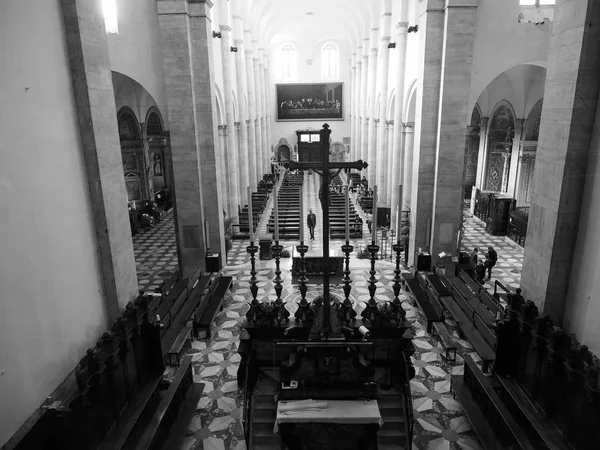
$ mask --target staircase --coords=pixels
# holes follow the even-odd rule
[[[273,380],[261,380],[258,384],[258,388],[253,396],[253,403],[251,427],[250,450],[282,450],[282,444],[278,434],[273,434],[273,429],[276,418],[277,403],[274,400],[275,387]]]
[[[387,391],[379,390],[379,408],[384,424],[377,434],[377,446],[378,450],[409,450],[409,440],[404,399],[403,394],[394,389]]]

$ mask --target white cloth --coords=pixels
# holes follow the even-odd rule
[[[381,427],[383,424],[377,401],[373,400],[368,402],[361,400],[344,401],[336,400],[321,401],[315,400],[304,400],[300,401],[292,401],[288,402],[282,401],[278,403],[277,415],[273,432],[277,434],[280,423],[309,423],[313,422],[324,423],[357,424],[363,424],[376,423]]]

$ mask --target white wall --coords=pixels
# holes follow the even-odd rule
[[[72,95],[70,73],[59,1],[41,2],[34,0],[0,1],[0,53],[5,64],[0,65],[0,192],[0,337],[0,446],[4,444],[65,378],[105,329],[107,325],[88,190]]]
[[[588,167],[582,205],[582,210],[578,226],[578,232],[570,280],[563,326],[568,331],[575,334],[579,342],[588,346],[596,355],[600,355],[600,276],[600,235],[598,231],[600,226],[600,115],[597,114],[588,163]]]
[[[109,35],[108,39],[111,67],[113,71],[119,72],[133,79],[145,88],[154,99],[162,115],[168,130],[168,116],[164,78],[162,54],[158,22],[156,0],[117,0],[119,34]],[[145,120],[145,116],[137,118],[142,122]]]
[[[480,95],[489,83],[503,72],[517,65],[533,63],[546,67],[553,23],[549,22],[543,25],[535,25],[531,23],[519,23],[518,19],[520,11],[519,0],[479,0],[477,12],[477,22],[473,55],[473,62],[469,100],[469,111],[471,111]]]

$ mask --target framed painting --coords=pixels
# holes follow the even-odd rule
[[[344,120],[343,113],[343,83],[339,82],[331,82],[333,83],[289,84],[276,84],[277,111],[277,121],[311,121],[334,120]]]

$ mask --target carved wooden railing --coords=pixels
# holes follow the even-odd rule
[[[580,345],[574,337],[561,328],[554,326],[550,318],[540,316],[534,303],[530,301],[525,302],[520,296],[509,295],[509,317],[498,325],[498,346],[495,367],[497,373],[511,376],[519,383],[530,399],[544,411],[548,419],[556,425],[566,439],[577,449],[589,449],[597,445],[597,425],[600,421],[600,387],[599,382],[600,362],[585,345]]]

